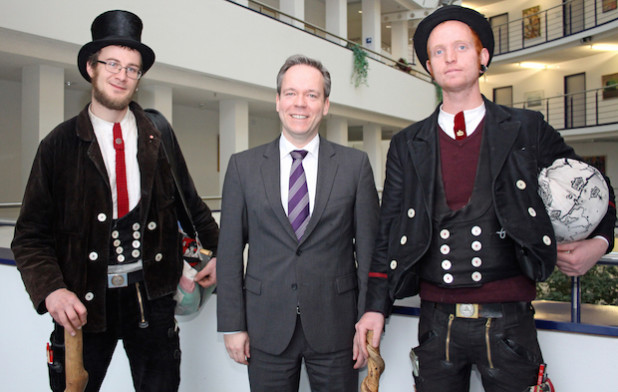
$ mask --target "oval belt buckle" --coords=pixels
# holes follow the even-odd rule
[[[109,286],[113,288],[122,287],[128,286],[127,285],[127,283],[126,274],[115,274],[109,277]]]
[[[479,317],[478,312],[479,308],[478,304],[456,304],[456,315],[457,317],[468,318],[477,318]]]

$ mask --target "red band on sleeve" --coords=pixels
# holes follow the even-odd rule
[[[387,277],[388,277],[386,273],[384,273],[370,272],[369,275],[370,278],[380,278],[387,279]]]

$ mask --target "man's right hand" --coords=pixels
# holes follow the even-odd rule
[[[355,336],[358,341],[354,348],[360,347],[365,358],[369,357],[367,346],[367,333],[369,330],[373,331],[373,337],[372,346],[379,347],[381,335],[384,328],[385,320],[384,315],[378,312],[373,312],[369,311],[364,314],[356,324],[356,330],[357,332]],[[356,352],[354,356],[356,357]]]
[[[238,332],[236,333],[230,333],[224,335],[224,341],[226,349],[231,359],[241,364],[248,365],[248,360],[250,357],[250,350],[249,337],[247,332]]]
[[[48,311],[55,321],[62,326],[73,336],[75,335],[77,329],[79,329],[87,323],[87,312],[86,308],[74,293],[65,288],[55,290],[46,297],[45,304]]]

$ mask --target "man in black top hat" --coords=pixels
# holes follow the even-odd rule
[[[482,96],[478,80],[492,60],[494,44],[492,28],[482,15],[471,9],[459,6],[445,6],[432,13],[419,24],[414,36],[415,49],[420,62],[442,88],[444,100],[430,117],[412,125],[394,136],[388,154],[379,231],[369,277],[365,314],[357,324],[359,344],[365,350],[365,337],[368,330],[374,331],[373,345],[379,345],[381,331],[395,299],[420,294],[421,308],[417,347],[412,351],[416,391],[468,391],[472,364],[479,369],[485,391],[507,391],[520,392],[537,383],[537,376],[543,360],[537,340],[531,301],[536,297],[535,282],[546,279],[557,265],[567,275],[583,275],[604,254],[612,249],[616,211],[611,187],[607,213],[592,234],[585,240],[557,245],[551,222],[537,188],[537,173],[560,158],[580,159],[539,113],[496,105]]]
[[[89,375],[87,391],[99,391],[118,340],[122,339],[129,360],[135,391],[176,391],[179,384],[180,348],[174,314],[174,297],[182,270],[181,239],[178,228],[178,191],[183,194],[203,247],[216,250],[219,229],[209,210],[198,195],[176,142],[172,156],[180,181],[177,189],[162,145],[161,134],[138,104],[132,101],[141,77],[154,63],[155,53],[141,42],[142,21],[134,13],[116,10],[100,14],[92,24],[92,41],[81,48],[78,57],[78,67],[84,78],[92,84],[92,101],[75,117],[59,125],[41,141],[26,189],[12,247],[17,265],[36,309],[41,314],[49,311],[56,325],[51,338],[55,356],[50,366],[50,381],[53,391],[65,391],[61,348],[64,329],[72,335],[82,328],[84,366]],[[214,284],[214,261],[200,273],[201,285]]]

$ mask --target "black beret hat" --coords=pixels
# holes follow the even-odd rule
[[[485,17],[478,12],[472,9],[456,5],[450,5],[439,8],[420,22],[415,32],[413,39],[414,46],[417,57],[421,65],[427,70],[426,63],[428,59],[427,46],[429,35],[436,26],[443,22],[453,20],[462,22],[468,25],[478,35],[483,47],[489,51],[489,59],[487,65],[488,67],[491,62],[494,50],[494,36],[491,26]]]
[[[149,47],[141,43],[141,36],[143,25],[141,19],[136,15],[128,11],[116,10],[105,12],[98,16],[92,23],[91,30],[93,40],[82,47],[79,52],[77,61],[79,70],[83,77],[89,82],[92,82],[88,74],[86,64],[89,57],[104,47],[112,45],[125,46],[139,51],[142,58],[142,72],[145,73],[153,65],[155,58],[154,51]]]

